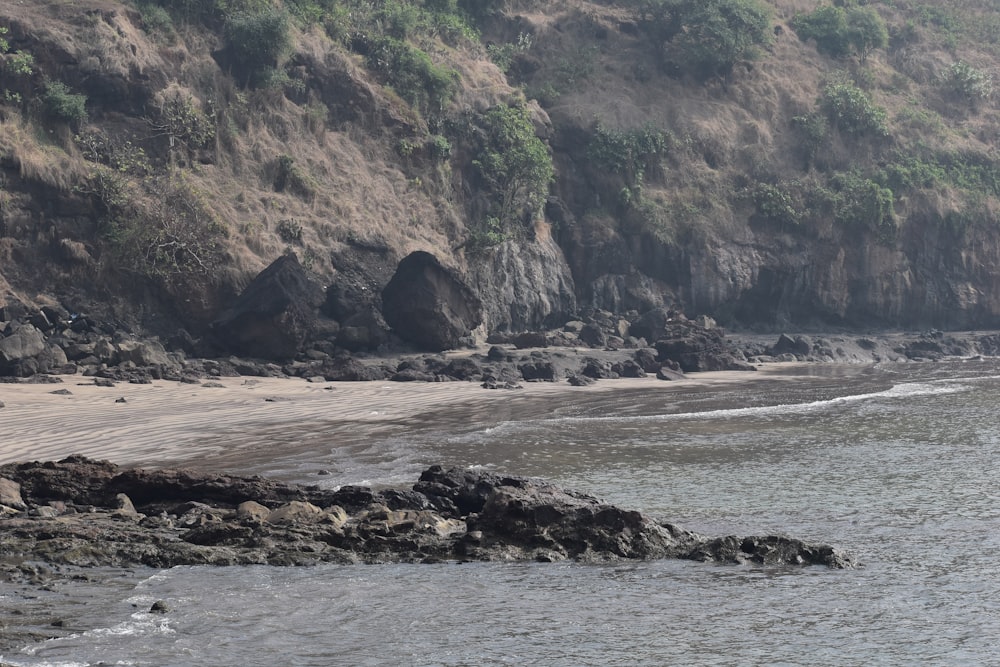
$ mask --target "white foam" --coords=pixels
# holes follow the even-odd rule
[[[967,389],[965,385],[950,383],[908,383],[894,386],[884,391],[861,394],[842,396],[816,401],[741,408],[734,408],[680,413],[637,416],[562,417],[553,421],[565,423],[582,423],[613,422],[626,423],[672,421],[710,418],[721,419],[777,414],[795,414],[822,410],[833,406],[850,404],[882,399],[897,399],[931,395],[943,395],[961,392]]]

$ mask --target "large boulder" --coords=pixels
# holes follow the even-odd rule
[[[12,330],[9,334],[0,339],[0,371],[12,362],[33,357],[42,352],[46,348],[44,334],[28,323]]]
[[[394,275],[382,292],[383,312],[386,321],[400,338],[429,351],[441,351],[458,347],[461,338],[469,335],[482,321],[482,304],[470,287],[462,280],[457,271],[444,266],[431,254],[420,250],[409,255],[401,261]]]
[[[685,319],[678,318],[669,322],[666,326],[661,338],[654,343],[658,354],[658,361],[662,363],[676,363],[684,373],[691,372],[734,370],[756,371],[753,366],[735,356],[733,347],[726,341],[723,330],[717,328],[707,329]]]
[[[212,324],[219,342],[234,352],[251,357],[280,360],[292,358],[302,349],[315,327],[319,306],[325,301],[322,287],[312,279],[292,253],[280,257],[256,277],[230,307]]]

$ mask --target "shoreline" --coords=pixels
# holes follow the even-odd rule
[[[289,448],[275,451],[274,441],[294,437],[295,430],[307,422],[334,441],[337,431],[359,431],[390,426],[403,428],[447,411],[465,415],[486,414],[502,419],[506,415],[539,417],[551,409],[616,392],[656,391],[668,396],[723,387],[797,380],[818,374],[860,374],[866,366],[859,364],[826,365],[794,362],[766,364],[756,372],[723,371],[688,374],[684,380],[666,382],[652,377],[603,380],[582,388],[564,382],[526,382],[520,390],[483,390],[475,382],[403,383],[386,381],[317,383],[295,378],[219,378],[197,385],[169,381],[101,387],[89,382],[50,384],[0,384],[0,400],[5,406],[0,414],[13,437],[0,446],[0,464],[36,460],[57,460],[74,454],[109,460],[124,466],[159,467],[217,460],[220,469],[244,456],[255,458],[302,449],[295,442],[286,442]]]

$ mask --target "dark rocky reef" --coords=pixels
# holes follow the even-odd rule
[[[709,538],[544,481],[472,470],[428,468],[413,487],[376,491],[366,487],[345,487],[335,490],[285,484],[272,480],[171,470],[124,469],[105,461],[71,457],[55,462],[0,465],[0,551],[5,554],[0,573],[15,579],[23,564],[40,561],[58,565],[166,567],[185,564],[251,564],[300,565],[324,562],[355,563],[522,560],[555,561],[571,559],[590,562],[670,558],[722,563],[753,563],[778,566],[821,565],[838,568],[853,566],[851,557],[833,548],[781,536]]]

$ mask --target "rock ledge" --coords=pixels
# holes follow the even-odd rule
[[[619,560],[673,558],[722,563],[751,563],[779,566],[819,564],[835,568],[852,567],[853,558],[833,548],[780,536],[709,538],[544,481],[474,470],[428,468],[412,488],[375,491],[366,487],[343,487],[335,491],[312,486],[297,486],[266,479],[202,474],[184,470],[123,469],[109,462],[74,456],[57,462],[0,465],[0,550],[6,555],[0,571],[15,577],[19,564],[34,561],[77,566],[169,566],[199,564],[235,565],[244,564],[299,565],[324,562],[357,563],[524,560],[605,562]]]

